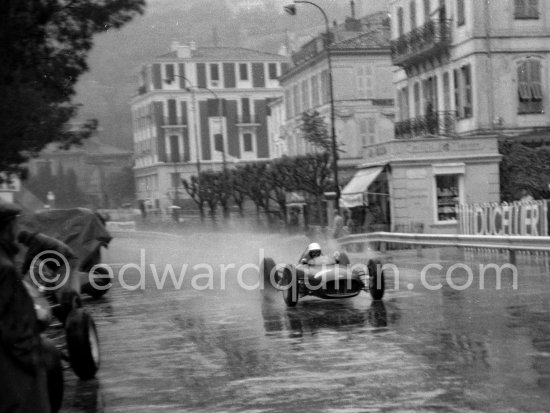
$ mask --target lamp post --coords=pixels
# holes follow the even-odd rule
[[[326,37],[325,48],[327,55],[329,92],[330,108],[331,130],[332,154],[333,161],[332,166],[335,184],[335,190],[336,194],[335,201],[335,208],[339,210],[340,191],[338,179],[338,171],[337,158],[338,158],[335,127],[335,114],[334,103],[333,80],[330,44],[330,32],[329,21],[326,12],[318,5],[312,2],[303,0],[295,0],[293,4],[284,6],[284,10],[290,15],[296,15],[296,4],[302,3],[304,4],[308,4],[317,8],[322,14],[324,18],[326,31]]]

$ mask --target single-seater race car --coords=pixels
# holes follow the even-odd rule
[[[381,300],[384,294],[385,286],[385,281],[380,261],[375,259],[370,259],[366,265],[351,265],[348,256],[342,252],[337,252],[332,256],[322,255],[319,245],[314,243],[310,245],[302,255],[297,265],[289,264],[275,264],[274,260],[266,257],[262,260],[260,268],[263,283],[262,294],[267,295],[272,288],[282,291],[284,301],[289,308],[297,305],[299,299],[309,295],[325,299],[351,298],[356,296],[363,290],[369,292],[373,300]]]

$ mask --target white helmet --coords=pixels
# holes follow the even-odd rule
[[[308,246],[307,251],[310,258],[313,258],[321,256],[321,246],[317,243],[312,243]]]

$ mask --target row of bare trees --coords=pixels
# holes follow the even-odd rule
[[[270,218],[273,212],[277,211],[280,218],[285,219],[287,211],[287,193],[294,192],[301,192],[309,199],[315,202],[319,212],[323,201],[324,193],[334,189],[330,166],[331,158],[327,152],[323,152],[294,157],[283,157],[269,162],[253,163],[223,171],[216,171],[208,170],[200,173],[200,179],[196,176],[192,176],[189,180],[183,179],[183,186],[200,211],[201,217],[205,217],[207,210],[212,218],[216,217],[219,207],[222,211],[225,218],[229,216],[231,205],[235,205],[242,215],[245,201],[249,200],[253,202],[259,215],[262,211]]]

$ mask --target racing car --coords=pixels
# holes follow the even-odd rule
[[[273,259],[267,257],[262,260],[261,267],[263,286],[262,292],[268,295],[270,287],[282,291],[285,304],[289,307],[293,307],[297,305],[299,298],[307,296],[313,296],[324,299],[334,299],[355,297],[364,290],[369,292],[373,300],[381,300],[384,294],[385,286],[385,281],[380,261],[375,259],[370,259],[366,266],[362,265],[351,266],[348,256],[342,252],[335,252],[333,256],[320,255],[313,257],[307,257],[311,248],[312,243],[302,255],[297,265],[290,264],[276,265]]]

